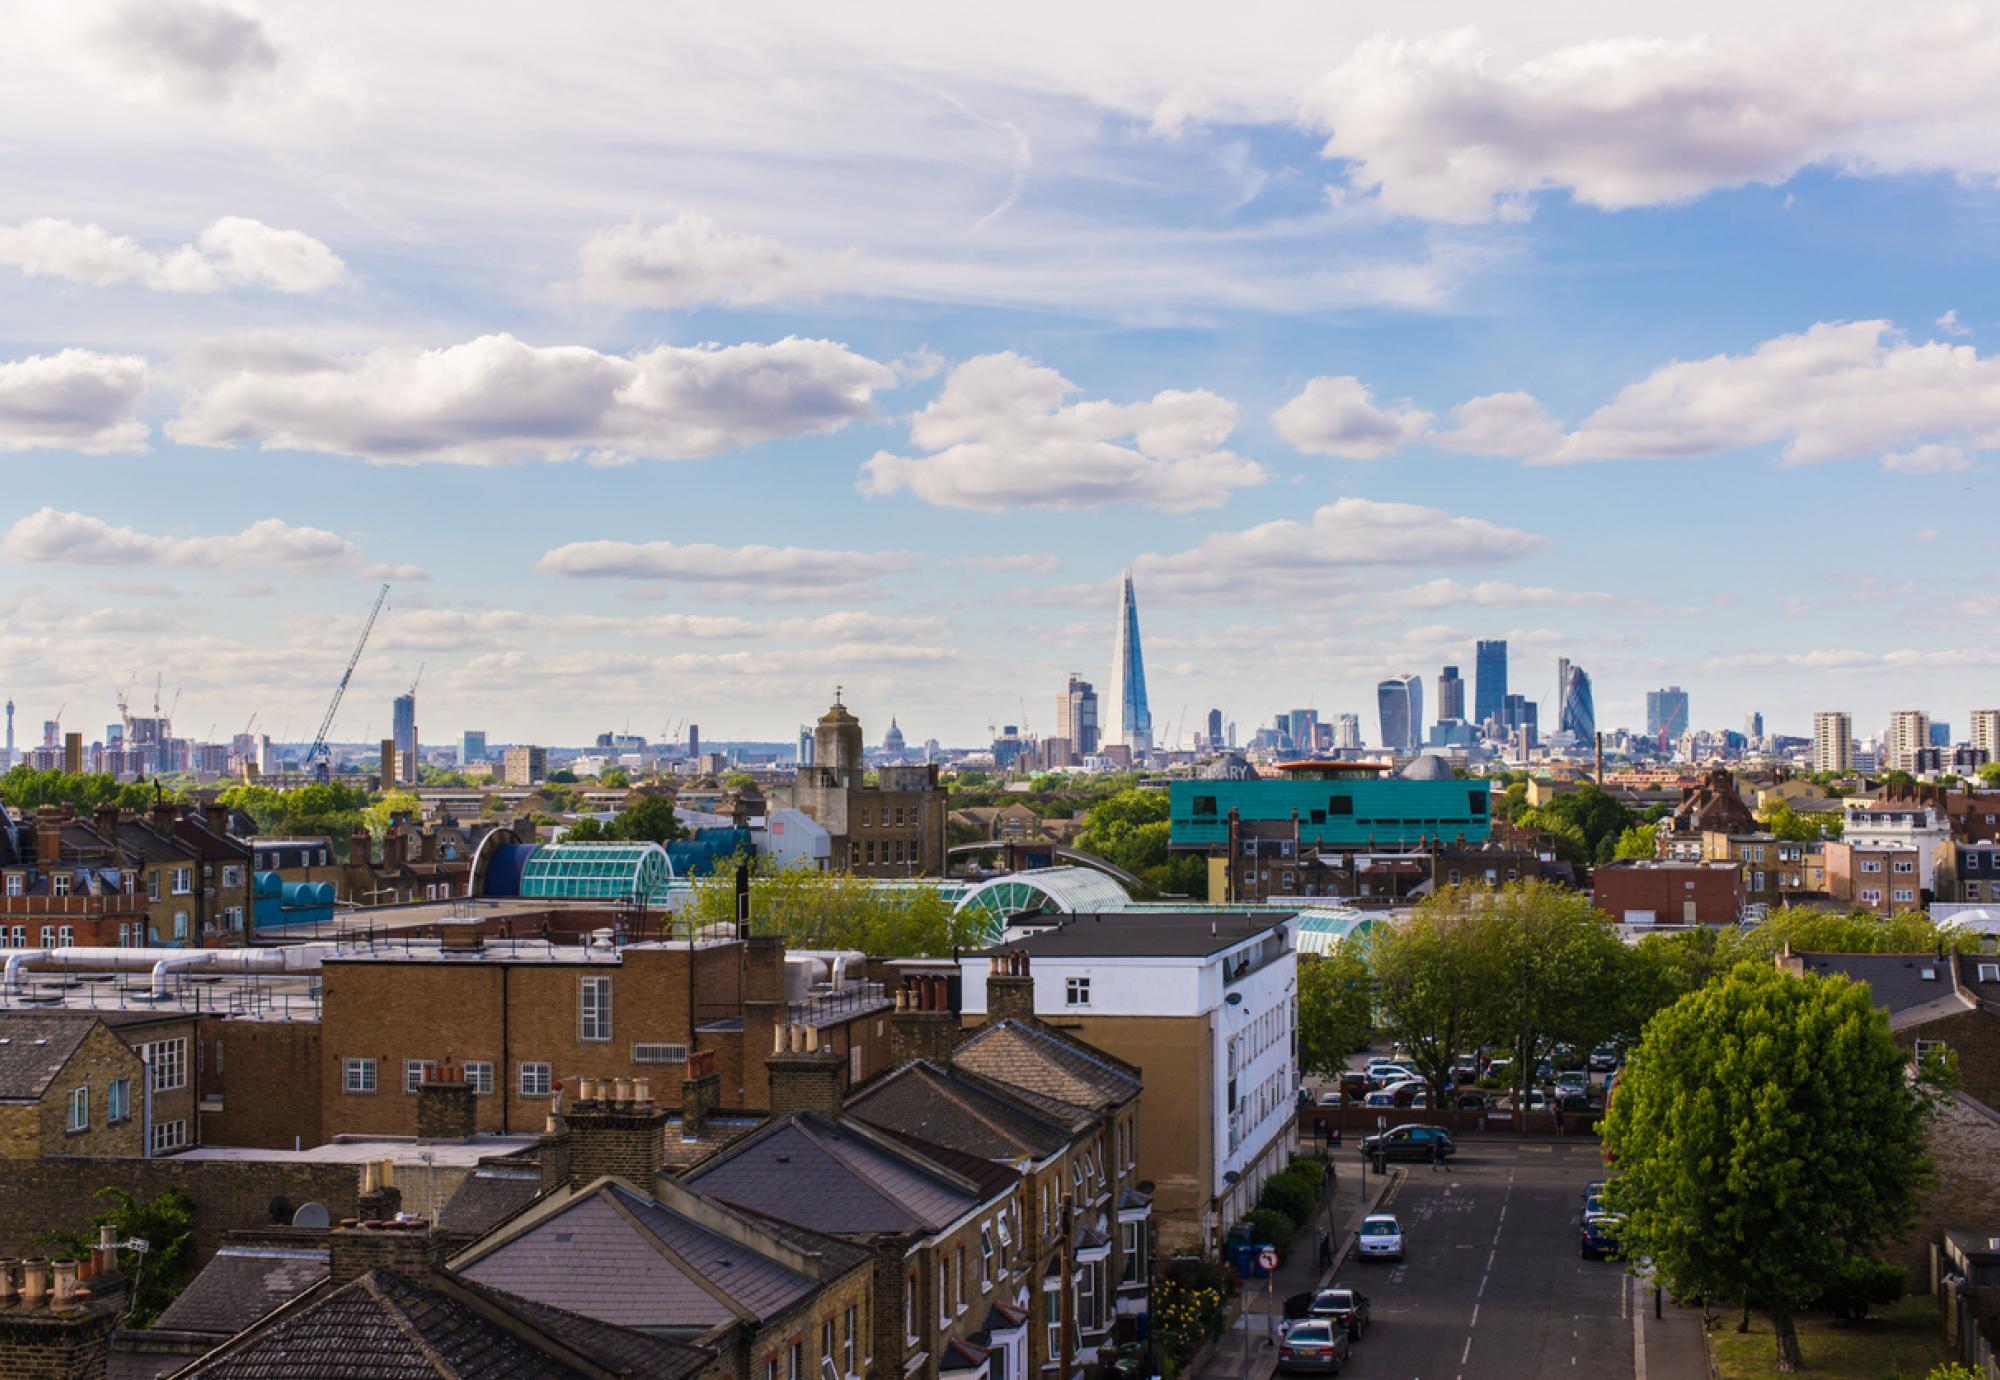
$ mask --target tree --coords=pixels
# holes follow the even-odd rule
[[[548,773],[545,779],[546,783],[560,785],[574,785],[578,783],[579,779],[574,771],[566,768],[562,768]]]
[[[1169,800],[1166,792],[1127,788],[1096,803],[1087,811],[1085,827],[1078,837],[1076,846],[1142,878],[1148,890],[1155,893],[1202,894],[1206,888],[1206,866],[1203,859],[1190,855],[1173,856],[1170,852]]]
[[[13,767],[0,777],[0,798],[17,810],[30,812],[43,805],[67,805],[85,815],[99,806],[114,805],[123,810],[144,810],[154,799],[154,784],[142,781],[120,784],[114,776],[102,773],[67,774],[58,769],[38,770],[24,763]],[[167,791],[167,799],[178,799],[177,793]]]
[[[129,1326],[148,1327],[186,1284],[192,1264],[193,1201],[176,1189],[166,1189],[146,1203],[120,1187],[108,1186],[98,1189],[94,1196],[113,1205],[93,1218],[89,1233],[51,1232],[41,1238],[53,1251],[81,1258],[97,1245],[99,1226],[113,1225],[121,1242],[139,1238],[148,1243],[145,1254],[120,1249],[117,1266],[134,1284]]]
[[[1636,1044],[1651,1017],[1732,967],[1738,952],[1714,926],[1674,933],[1646,935],[1624,957],[1623,974],[1617,983],[1612,1036]]]
[[[1371,955],[1378,985],[1378,1004],[1384,1032],[1401,1043],[1414,1071],[1431,1086],[1433,1105],[1441,1105],[1449,1072],[1459,1054],[1473,1044],[1475,1020],[1485,979],[1478,962],[1482,947],[1478,937],[1492,893],[1469,887],[1448,887],[1425,898],[1408,921],[1377,939]]]
[[[751,923],[755,933],[782,935],[793,947],[855,949],[874,957],[942,957],[957,949],[977,947],[985,942],[984,918],[956,911],[936,888],[924,886],[879,887],[868,879],[798,866],[753,874],[751,885]],[[733,869],[720,868],[696,881],[688,901],[675,918],[676,926],[697,934],[710,927],[734,925],[736,911]]]
[[[1982,765],[1977,769],[1976,776],[1981,785],[1990,788],[2000,788],[2000,763],[1988,763]]]
[[[415,795],[405,791],[390,791],[361,810],[360,815],[364,825],[378,842],[385,836],[395,817],[400,815],[413,820],[420,814],[421,803]]]
[[[1799,813],[1787,802],[1775,801],[1759,816],[1763,826],[1777,837],[1788,841],[1809,842],[1840,838],[1844,828],[1843,816],[1831,812]]]
[[[1301,957],[1298,973],[1298,1059],[1302,1072],[1334,1078],[1345,1068],[1348,1054],[1366,1042],[1373,1027],[1373,1001],[1370,968],[1356,940],[1341,943],[1324,957]]]
[[[738,794],[756,789],[757,785],[755,777],[748,772],[734,771],[724,774],[720,779],[720,788]]]
[[[1788,946],[1795,952],[1878,953],[1934,953],[1944,937],[1926,915],[1915,911],[1880,917],[1868,912],[1831,912],[1787,906],[1772,912],[1761,926],[1730,932],[1725,941],[1731,960],[1751,959],[1767,963]]]
[[[1511,884],[1493,893],[1482,924],[1477,959],[1483,974],[1476,1024],[1491,1042],[1504,1045],[1514,1057],[1515,1090],[1525,1092],[1540,1056],[1557,1042],[1586,1047],[1601,1042],[1617,1025],[1616,993],[1629,956],[1615,929],[1583,894],[1537,880]]]
[[[1650,859],[1657,856],[1657,826],[1650,824],[1629,826],[1618,836],[1613,855],[1615,859]]]
[[[672,799],[665,796],[645,796],[618,812],[607,828],[607,836],[618,839],[662,843],[686,837],[688,831],[678,823]]]
[[[1909,1226],[1929,1169],[1923,1143],[1928,1096],[1908,1078],[1907,1059],[1863,985],[1840,978],[1794,976],[1746,962],[1655,1016],[1629,1061],[1604,1125],[1604,1142],[1618,1169],[1608,1192],[1622,1218],[1621,1245],[1630,1256],[1651,1258],[1658,1279],[1677,1296],[1743,1303],[1771,1317],[1779,1372],[1793,1372],[1803,1365],[1793,1319],[1825,1293],[1851,1257],[1872,1255]]]
[[[617,788],[622,789],[630,787],[631,781],[629,775],[624,768],[617,766],[606,766],[599,773],[596,779],[598,787],[605,789]]]

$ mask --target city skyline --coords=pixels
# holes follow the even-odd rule
[[[1864,7],[1837,7],[1800,40],[1781,17],[1703,5],[1616,14],[1560,6],[1496,24],[1489,11],[1263,6],[1232,32],[1089,15],[999,17],[971,44],[950,13],[900,14],[861,51],[830,13],[774,27],[742,15],[600,8],[546,33],[518,14],[481,13],[479,42],[539,57],[503,94],[448,6],[414,24],[375,10],[189,0],[244,40],[212,51],[160,31],[115,38],[104,3],[27,7],[0,111],[38,132],[0,192],[0,446],[16,499],[0,528],[0,643],[22,719],[110,723],[117,691],[156,672],[183,691],[182,726],[309,735],[379,581],[395,589],[337,732],[385,737],[389,702],[426,663],[424,730],[443,742],[471,723],[512,741],[588,741],[603,725],[700,719],[720,738],[782,737],[831,682],[954,741],[1021,712],[1046,733],[1050,685],[1098,658],[1125,568],[1145,591],[1157,728],[1215,705],[1244,725],[1287,703],[1366,711],[1383,676],[1468,662],[1473,641],[1503,638],[1552,724],[1546,665],[1562,654],[1591,669],[1599,724],[1640,726],[1648,689],[1683,684],[1715,727],[1755,710],[1795,734],[1829,701],[1883,725],[1917,675],[1951,723],[1990,697],[1999,557],[1980,517],[1996,317],[1974,288],[1995,258],[1983,83],[1942,78],[1997,21],[1950,43]],[[1684,82],[1715,91],[1726,111],[1786,111],[1755,147],[1658,136]],[[1824,542],[1861,513],[1908,514],[1880,532],[1907,573]],[[1728,492],[1691,526],[1677,495]],[[1801,42],[1824,82],[1784,76]],[[1632,117],[1605,121],[1589,71]]]

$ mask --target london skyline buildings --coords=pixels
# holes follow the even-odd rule
[[[1377,687],[1378,713],[1383,747],[1393,751],[1415,751],[1421,746],[1423,718],[1422,677],[1412,674],[1384,678]]]
[[[1132,571],[1128,568],[1123,574],[1114,655],[1112,682],[1114,690],[1112,719],[1107,728],[1111,740],[1124,746],[1136,757],[1150,751],[1153,745],[1153,733]]]
[[[1508,696],[1508,645],[1506,639],[1482,639],[1475,643],[1475,687],[1474,721],[1479,727],[1497,721],[1504,722],[1506,701]]]

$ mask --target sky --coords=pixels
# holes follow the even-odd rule
[[[1648,689],[1685,686],[1696,726],[1808,733],[1813,710],[1848,709],[1863,736],[1912,707],[1965,731],[1968,710],[2000,704],[1993,449],[2000,448],[2000,6],[1545,4],[1504,17],[1477,4],[709,5],[56,0],[28,5],[0,62],[0,675],[25,746],[56,713],[91,738],[160,683],[183,735],[311,737],[379,585],[392,587],[333,734],[365,742],[389,732],[389,699],[417,679],[423,738],[579,744],[606,730],[785,740],[841,692],[868,730],[972,746],[997,722],[1049,733],[1067,672],[1108,685],[1120,570],[1135,573],[1156,732],[1168,740],[1218,707],[1245,735],[1283,709],[1360,713],[1371,740],[1378,678],[1470,666],[1476,637],[1510,641],[1513,687],[1552,708],[1559,655],[1591,672],[1601,728],[1642,727]]]

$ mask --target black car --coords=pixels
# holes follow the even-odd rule
[[[1455,1155],[1456,1147],[1451,1135],[1443,1128],[1421,1125],[1404,1125],[1364,1139],[1359,1146],[1360,1153],[1371,1159],[1379,1155],[1392,1160],[1431,1161],[1437,1154],[1448,1160]]]
[[[1580,1254],[1583,1259],[1601,1260],[1615,1258],[1619,1245],[1617,1233],[1620,1219],[1609,1215],[1591,1216],[1587,1214],[1581,1227]]]

